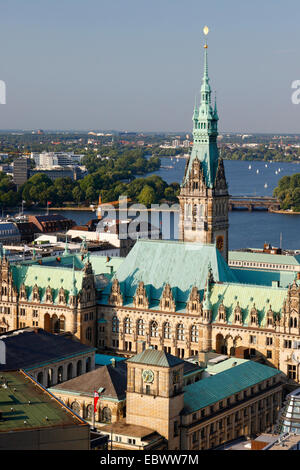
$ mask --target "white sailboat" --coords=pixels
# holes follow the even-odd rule
[[[256,171],[257,175],[259,172],[258,168]]]
[[[251,166],[250,164],[248,168],[250,171],[252,167]]]
[[[268,184],[266,182],[264,185],[264,188],[268,188]]]

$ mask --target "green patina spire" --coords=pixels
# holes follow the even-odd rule
[[[205,43],[204,50],[204,68],[201,88],[200,91],[201,101],[198,109],[194,108],[193,119],[193,134],[194,140],[191,155],[187,167],[182,185],[183,186],[187,183],[194,159],[198,159],[201,163],[207,187],[213,188],[217,172],[219,156],[217,144],[218,128],[217,129],[218,115],[215,101],[215,109],[212,108],[211,99],[211,89],[209,81],[208,68],[208,47]]]
[[[75,272],[74,261],[74,257],[73,255],[73,259],[72,276],[72,287],[70,293],[71,296],[76,296],[78,292],[76,287]]]
[[[205,288],[204,293],[203,310],[209,311],[212,310],[212,305],[210,300],[211,294],[211,287],[210,285],[212,281],[212,270],[210,262],[209,261],[208,267],[208,271]]]
[[[70,251],[69,253],[68,244],[67,236],[66,234],[65,248],[64,252],[64,256],[67,255],[69,255]]]

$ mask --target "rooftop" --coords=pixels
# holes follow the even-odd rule
[[[150,349],[146,349],[140,353],[128,359],[127,362],[139,363],[142,364],[163,367],[171,367],[175,366],[179,364],[184,364],[183,360],[161,350]]]
[[[0,410],[2,413],[2,420],[0,420],[0,436],[2,432],[31,430],[41,428],[54,427],[61,426],[86,425],[85,422],[51,394],[36,382],[29,375],[22,371],[0,372]]]
[[[29,370],[39,366],[49,364],[66,358],[84,354],[89,352],[93,352],[97,349],[85,345],[79,342],[63,336],[49,333],[41,328],[33,328],[27,327],[27,328],[11,331],[0,334],[0,340],[4,342],[6,347],[6,364],[0,364],[0,371],[5,370],[24,369]]]
[[[205,378],[184,388],[184,398],[185,412],[190,413],[215,403],[221,400],[231,396],[252,386],[263,381],[280,374],[279,370],[251,361],[247,361],[218,374]]]
[[[119,400],[125,399],[127,382],[127,366],[125,362],[119,361],[114,367],[111,365],[103,366],[92,371],[67,381],[61,384],[56,385],[50,389],[54,394],[55,391],[71,393],[74,392],[80,395],[84,395],[93,396],[95,390],[97,391],[101,388],[105,389],[101,395],[102,397],[109,398],[113,398]]]

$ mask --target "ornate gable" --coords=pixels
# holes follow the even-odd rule
[[[118,306],[122,306],[123,304],[123,298],[121,293],[120,286],[118,279],[114,279],[112,285],[111,292],[109,298],[109,304]]]
[[[141,281],[137,287],[135,295],[133,299],[133,303],[136,308],[143,308],[148,309],[149,307],[149,303],[144,285],[145,284]]]
[[[195,285],[193,287],[190,294],[189,299],[187,303],[187,312],[191,314],[197,314],[202,315],[202,306],[198,289]]]
[[[160,310],[164,311],[175,312],[176,308],[175,302],[173,296],[170,284],[167,283],[164,288],[161,299],[160,300]]]

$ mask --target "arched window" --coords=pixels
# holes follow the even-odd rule
[[[69,380],[73,378],[73,364],[71,363],[69,363],[67,369],[67,380]]]
[[[89,356],[86,360],[86,372],[89,372],[91,369],[91,359]]]
[[[58,369],[57,376],[57,382],[60,383],[63,381],[63,368],[61,365]]]
[[[93,416],[93,406],[94,405],[90,404],[86,407],[85,414],[85,418],[89,420],[91,420]]]
[[[294,328],[297,328],[297,319],[295,316],[294,321],[294,326],[293,324]]]
[[[139,319],[137,323],[137,334],[140,336],[144,336],[145,332],[144,327],[144,321],[143,319]]]
[[[177,336],[176,334],[177,340],[184,341],[185,338],[184,333],[184,325],[182,324],[178,324],[177,327]]]
[[[86,335],[86,340],[91,341],[92,339],[92,329],[93,328],[89,327],[86,329],[86,333],[85,337]]]
[[[171,337],[171,329],[170,324],[171,323],[168,322],[164,323],[163,328],[163,335],[165,339],[170,339]]]
[[[125,323],[125,334],[131,334],[132,332],[132,323],[130,317],[126,317],[125,320],[124,325]]]
[[[110,408],[106,407],[104,407],[101,414],[101,421],[105,423],[110,423],[111,421],[111,412]]]
[[[77,371],[77,376],[80,376],[82,373],[82,363],[80,359],[77,363],[77,368],[76,373]]]
[[[157,337],[158,335],[158,326],[157,322],[153,321],[150,324],[150,336],[153,337]]]
[[[118,333],[119,331],[119,321],[117,317],[118,316],[114,316],[112,319],[112,332],[114,333]]]
[[[191,328],[191,342],[197,343],[199,339],[198,325],[197,327],[197,325],[193,325]]]
[[[80,415],[80,404],[78,402],[74,401],[71,405],[71,409],[76,413],[79,415]]]
[[[43,372],[39,372],[39,374],[37,376],[37,381],[41,384],[43,385]]]
[[[60,332],[64,332],[65,330],[65,318],[62,314],[62,316],[60,316],[59,323]]]

